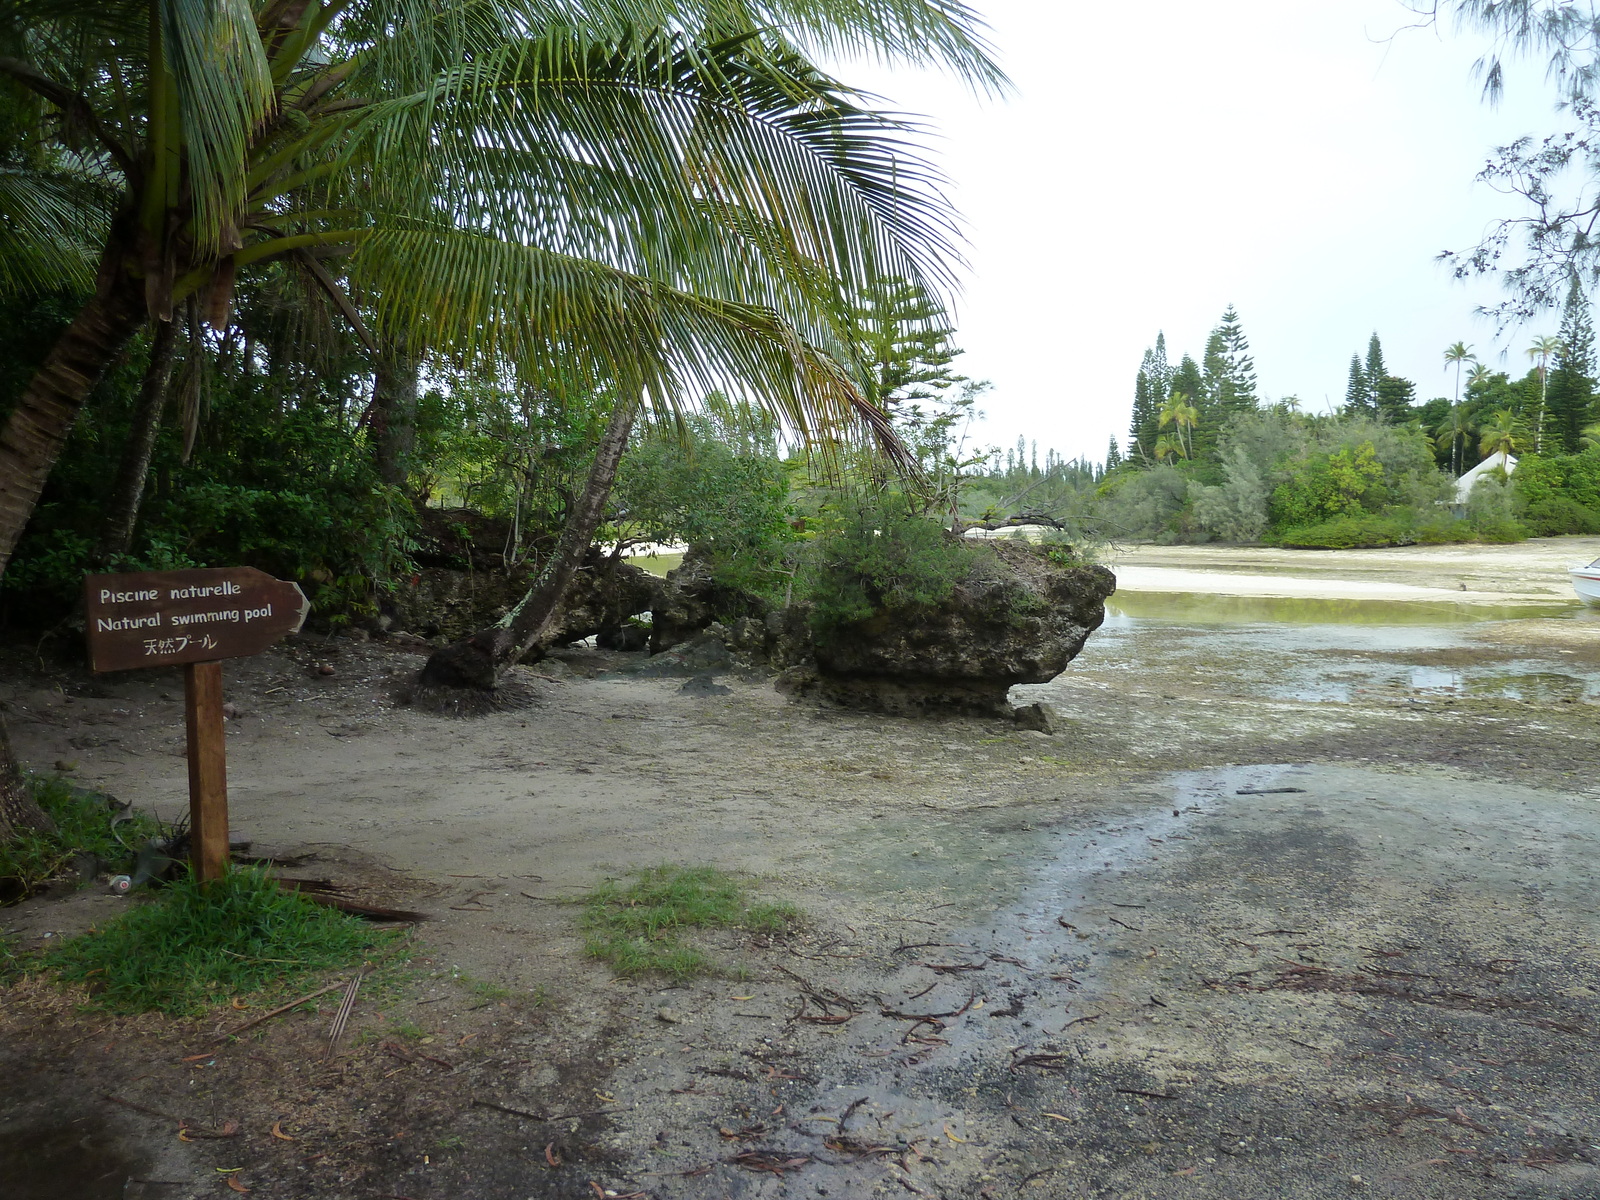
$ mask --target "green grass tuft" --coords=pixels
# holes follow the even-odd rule
[[[665,865],[635,873],[629,882],[608,880],[587,897],[581,924],[587,935],[587,953],[610,964],[621,974],[662,973],[677,980],[713,970],[715,965],[702,951],[682,943],[680,934],[694,928],[740,928],[757,933],[778,934],[792,927],[801,918],[798,910],[789,904],[746,904],[745,887],[731,876],[714,868]]]
[[[63,981],[89,984],[98,1005],[118,1012],[153,1011],[192,1015],[222,1000],[266,989],[283,991],[289,982],[311,972],[342,967],[358,962],[366,952],[398,935],[376,931],[359,919],[313,903],[291,891],[282,890],[262,871],[237,868],[205,887],[188,876],[103,927],[73,939],[42,959]]]
[[[119,824],[114,833],[111,822],[117,814],[104,794],[78,788],[60,776],[33,775],[26,782],[41,807],[54,821],[57,829],[49,833],[26,831],[0,846],[0,897],[19,901],[70,871],[79,855],[92,855],[111,873],[129,873],[138,847],[159,833],[159,825],[153,818],[140,814]]]

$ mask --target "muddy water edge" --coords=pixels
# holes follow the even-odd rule
[[[727,699],[682,696],[676,683],[615,672],[627,659],[576,650],[548,669],[539,721],[452,727],[392,706],[393,650],[344,647],[337,685],[303,682],[318,649],[299,644],[234,681],[261,716],[235,733],[243,772],[279,756],[292,719],[314,712],[346,755],[326,778],[242,790],[240,815],[265,842],[290,847],[315,814],[326,839],[360,847],[369,875],[430,907],[414,973],[365,1011],[346,1053],[323,1062],[318,1037],[332,1009],[188,1062],[215,1023],[97,1018],[34,980],[12,988],[2,1012],[0,1158],[9,1195],[355,1197],[775,1196],[1108,1197],[1599,1197],[1600,960],[1596,948],[1600,812],[1595,702],[1600,623],[1558,608],[1501,619],[1368,620],[1122,610],[1061,679],[1027,694],[1057,708],[1062,728],[1051,737],[975,720],[932,726],[792,707],[759,684],[729,679]],[[688,982],[618,981],[583,958],[571,908],[539,901],[617,870],[666,858],[748,870],[810,914],[803,932],[771,942],[724,934],[707,940],[729,973]],[[57,703],[84,683],[62,668],[33,674],[6,696],[25,756],[43,762],[157,699],[160,681],[133,681]],[[103,918],[108,901],[77,894],[6,911],[5,928],[21,939]],[[412,799],[397,779],[396,752],[444,753],[456,745],[486,764]],[[422,848],[416,834],[510,779],[529,794]],[[154,744],[120,731],[128,768],[103,783],[150,786]],[[383,796],[396,817],[385,830],[352,796]],[[325,849],[330,874],[355,861]]]

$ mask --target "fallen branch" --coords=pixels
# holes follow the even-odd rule
[[[219,1043],[227,1040],[251,1028],[332,991],[348,985],[346,981],[340,981],[328,985],[272,1010],[237,1027],[220,1035],[217,1040]]]

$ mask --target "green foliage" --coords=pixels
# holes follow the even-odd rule
[[[1357,511],[1329,519],[1306,524],[1290,526],[1277,531],[1268,539],[1269,543],[1290,548],[1333,549],[1376,547],[1410,544],[1415,540],[1412,526],[1400,519],[1375,513]]]
[[[291,980],[310,972],[349,966],[395,934],[375,931],[359,919],[319,905],[280,887],[262,870],[235,869],[206,885],[188,876],[99,929],[70,940],[43,960],[63,981],[88,984],[97,1005],[119,1012],[156,1011],[172,1014],[195,1014],[223,1000],[270,988],[280,990]]]
[[[794,514],[789,498],[789,474],[779,456],[771,423],[746,409],[736,410],[718,397],[713,397],[704,416],[687,418],[679,430],[656,428],[640,434],[624,459],[613,494],[614,524],[619,534],[648,541],[685,543],[703,555],[717,584],[769,597],[781,593],[786,582],[785,550],[798,537],[791,525]]]
[[[1521,519],[1537,537],[1600,532],[1600,449],[1591,448],[1575,455],[1529,455],[1520,459],[1510,480],[1521,502]]]
[[[1363,499],[1382,486],[1384,470],[1370,441],[1353,446],[1347,445],[1332,453],[1316,452],[1309,454],[1293,468],[1291,476],[1272,491],[1270,507],[1273,524],[1282,528],[1311,526],[1364,510]]]
[[[129,570],[246,564],[301,583],[323,618],[365,610],[373,601],[373,584],[396,570],[409,541],[411,516],[404,498],[378,481],[363,434],[356,433],[343,389],[358,382],[330,367],[294,399],[285,394],[288,382],[251,374],[237,359],[208,373],[204,411],[191,454],[185,462],[183,430],[175,420],[165,422],[153,456],[138,528],[130,554],[113,566]],[[13,613],[47,621],[75,603],[101,527],[129,432],[145,351],[139,346],[127,365],[113,370],[84,408],[0,587]]]
[[[93,856],[110,873],[127,873],[131,868],[137,847],[158,833],[158,825],[152,818],[136,813],[113,828],[112,821],[119,813],[106,795],[75,787],[64,777],[33,775],[25,780],[34,798],[56,825],[52,832],[24,831],[0,846],[0,903],[8,896],[18,900],[68,872],[79,855]]]
[[[664,865],[634,873],[632,882],[606,881],[585,899],[581,925],[587,936],[587,953],[610,964],[622,975],[660,973],[679,979],[711,970],[713,965],[704,953],[680,940],[686,929],[739,928],[755,933],[778,934],[790,928],[801,918],[798,910],[788,904],[748,904],[746,887],[733,877],[714,868]]]
[[[1190,472],[1168,464],[1158,464],[1148,469],[1127,471],[1109,478],[1100,490],[1099,510],[1109,531],[1115,536],[1171,542],[1190,534],[1189,505]]]
[[[1549,375],[1546,403],[1548,448],[1574,455],[1581,449],[1582,430],[1591,420],[1594,412],[1596,367],[1590,303],[1574,276],[1569,288],[1561,325],[1560,340]]]
[[[844,497],[832,514],[833,525],[810,544],[804,565],[804,594],[812,601],[812,623],[819,635],[880,613],[931,606],[948,598],[986,548],[976,541],[954,537],[939,524],[911,510],[902,496],[869,493]]]

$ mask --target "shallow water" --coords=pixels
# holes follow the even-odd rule
[[[1579,603],[1481,605],[1457,603],[1319,598],[1214,595],[1194,593],[1117,592],[1105,605],[1109,617],[1193,624],[1256,624],[1277,623],[1322,625],[1403,626],[1466,625],[1499,620],[1584,616],[1587,610]]]
[[[1382,696],[1422,700],[1455,697],[1498,698],[1550,703],[1600,700],[1600,671],[1556,647],[1501,650],[1474,636],[1486,623],[1549,618],[1587,623],[1600,622],[1600,613],[1580,605],[1491,607],[1447,604],[1135,593],[1117,595],[1107,606],[1107,619],[1063,678],[1065,683],[1103,672],[1148,672],[1153,682],[1157,677],[1223,694],[1283,700],[1342,703]],[[1048,701],[1048,684],[1038,694]]]

